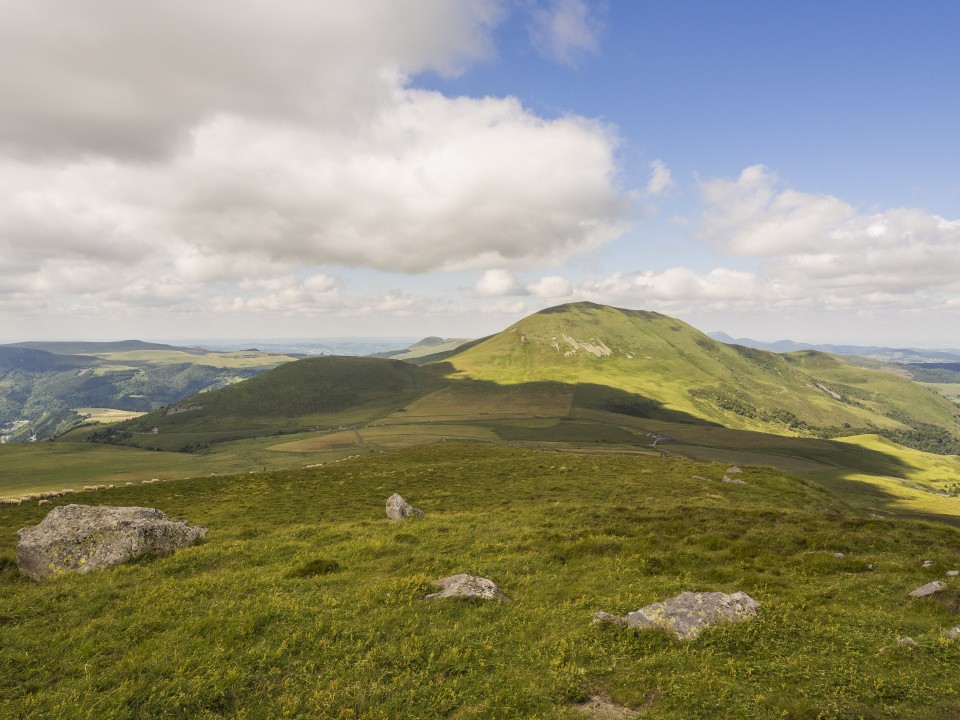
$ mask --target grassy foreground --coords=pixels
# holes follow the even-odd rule
[[[650,718],[955,718],[960,710],[960,641],[944,640],[942,630],[960,623],[960,582],[930,599],[912,600],[907,592],[960,564],[960,534],[952,527],[909,520],[879,520],[844,506],[820,488],[770,469],[744,468],[745,486],[719,483],[726,466],[675,458],[582,455],[505,447],[446,443],[367,456],[323,468],[187,480],[114,490],[112,495],[83,501],[150,506],[211,529],[203,543],[172,556],[40,584],[20,577],[14,564],[15,530],[42,519],[46,507],[0,507],[0,716],[7,718],[576,718],[575,702],[602,693]],[[590,625],[594,611],[626,612],[686,590],[745,591],[763,604],[757,620],[709,629],[686,643],[659,631],[627,631]],[[435,579],[459,571],[489,576],[514,600],[511,604],[423,600]],[[384,518],[384,499],[396,491],[427,512],[424,519],[393,525]],[[897,646],[902,636],[912,636],[917,646]]]

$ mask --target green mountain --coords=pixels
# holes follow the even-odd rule
[[[790,436],[829,438],[877,433],[907,446],[940,453],[957,453],[960,446],[960,408],[935,393],[894,374],[854,367],[835,357],[810,350],[784,355],[719,343],[681,321],[655,313],[578,303],[541,311],[492,336],[423,366],[387,359],[339,357],[312,358],[290,363],[243,383],[193,397],[97,434],[94,439],[161,449],[195,449],[230,439],[382,422],[386,424],[552,419],[598,422],[614,426],[636,418]],[[496,427],[499,438],[535,437],[538,433]],[[553,435],[583,434],[583,428],[567,426]]]
[[[903,439],[915,434],[932,433],[937,439],[929,449],[960,453],[960,409],[932,391],[891,373],[854,367],[833,356],[814,351],[802,351],[785,355],[717,342],[683,322],[657,313],[620,309],[588,303],[577,303],[547,309],[528,317],[482,343],[446,359],[453,371],[451,378],[490,382],[502,387],[532,383],[554,382],[591,391],[572,394],[570,407],[591,407],[632,415],[659,417],[669,413],[687,415],[692,421],[713,422],[729,428],[825,437],[870,432]],[[623,405],[622,398],[600,398],[595,388],[608,388],[648,401],[646,409],[638,399],[635,409]]]

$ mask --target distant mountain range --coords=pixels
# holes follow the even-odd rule
[[[781,353],[811,350],[839,355],[864,357],[898,363],[953,363],[960,362],[960,350],[952,349],[941,349],[935,350],[911,348],[898,348],[878,346],[841,345],[825,344],[814,344],[782,340],[771,342],[758,341],[748,338],[733,338],[728,334],[720,331],[708,333],[709,337],[724,343]]]

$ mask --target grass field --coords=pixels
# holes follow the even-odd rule
[[[16,529],[41,520],[45,507],[0,507],[0,716],[15,718],[175,718],[578,718],[575,703],[598,693],[656,720],[724,718],[955,718],[960,707],[960,642],[944,640],[942,631],[960,623],[960,583],[933,597],[914,601],[906,593],[960,563],[958,530],[925,522],[880,520],[846,506],[815,485],[764,468],[745,468],[745,486],[719,483],[726,466],[674,458],[574,454],[449,443],[372,455],[316,469],[188,480],[116,490],[110,504],[149,506],[210,528],[204,543],[166,558],[40,583],[21,578],[13,564]],[[679,641],[660,631],[623,630],[589,624],[596,610],[622,613],[686,590],[745,591],[763,604],[755,621],[709,629],[694,641]],[[436,577],[471,572],[493,579],[513,602],[424,602]],[[384,499],[395,491],[426,511],[424,519],[394,525],[384,518]],[[310,576],[309,567],[333,569]],[[908,635],[916,646],[897,646]]]

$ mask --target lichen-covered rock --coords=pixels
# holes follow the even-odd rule
[[[909,596],[917,598],[928,596],[940,591],[945,587],[945,583],[938,581],[933,581],[922,586],[910,592]]]
[[[703,628],[717,622],[731,622],[749,619],[756,614],[760,604],[741,591],[729,595],[719,592],[685,592],[675,597],[643,607],[622,617],[623,622],[630,628],[662,627],[672,632],[682,639],[691,639],[697,636]]]
[[[144,555],[168,555],[181,548],[189,546],[205,536],[207,528],[172,520],[159,510],[139,507],[90,506],[72,504],[54,508],[40,524],[18,530],[17,563],[21,572],[39,581],[64,572],[86,572],[122,563]]]
[[[492,599],[502,601],[510,601],[492,581],[486,578],[464,574],[458,574],[437,580],[436,584],[442,589],[438,592],[426,595],[426,599],[461,598],[471,598]]]
[[[722,478],[722,483],[737,484],[747,484],[744,480],[737,478],[732,478],[725,474]]]
[[[420,516],[425,515],[421,509],[413,507],[406,502],[403,497],[398,494],[393,494],[386,500],[386,515],[391,520],[400,521],[412,516]]]

